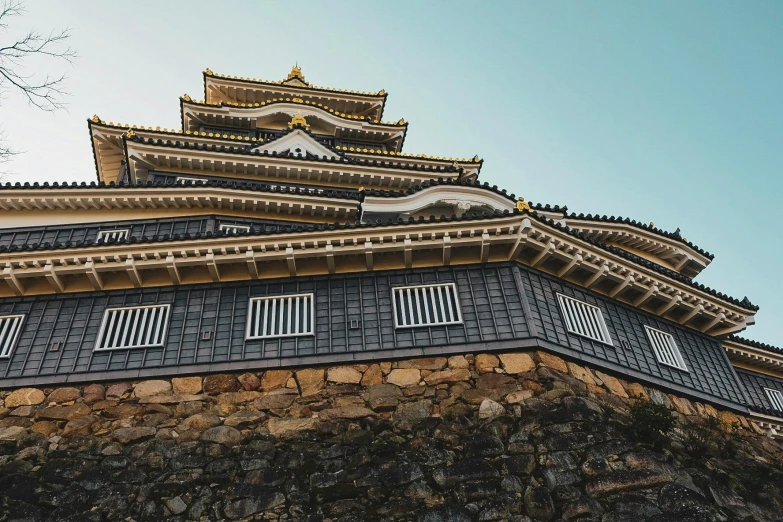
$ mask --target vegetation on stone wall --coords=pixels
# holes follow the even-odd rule
[[[778,520],[783,512],[783,447],[754,431],[747,419],[541,353],[440,357],[363,365],[189,377],[49,389],[26,388],[0,394],[0,520],[141,520],[423,521],[428,522],[565,520],[615,522],[625,521]]]

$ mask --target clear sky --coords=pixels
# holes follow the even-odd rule
[[[782,262],[783,130],[783,1],[641,1],[503,2],[407,1],[155,2],[73,2],[29,0],[24,18],[16,19],[10,33],[30,27],[46,30],[71,27],[73,45],[80,55],[73,67],[53,67],[68,72],[68,112],[41,114],[8,91],[0,103],[0,121],[11,145],[27,151],[5,166],[11,181],[92,181],[96,174],[85,120],[95,114],[108,121],[175,128],[180,124],[178,97],[186,93],[202,98],[202,70],[275,80],[284,78],[296,60],[310,83],[332,87],[390,92],[385,118],[411,121],[405,151],[458,157],[478,155],[486,160],[480,177],[535,202],[567,205],[571,211],[626,216],[670,230],[680,227],[684,236],[716,256],[698,281],[761,306],[756,325],[742,335],[783,346]]]

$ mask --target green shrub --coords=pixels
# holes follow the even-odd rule
[[[686,423],[682,428],[683,447],[692,457],[699,457],[708,452],[730,458],[736,455],[741,437],[739,426],[731,426],[718,418],[711,416],[707,416],[694,421]]]
[[[638,400],[630,407],[629,422],[629,428],[633,434],[638,440],[660,447],[666,442],[668,433],[672,430],[676,423],[676,419],[672,411],[664,405],[657,404],[648,400]]]

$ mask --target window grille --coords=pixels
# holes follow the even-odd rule
[[[774,389],[764,388],[765,391],[769,400],[772,405],[772,408],[778,411],[783,412],[783,392]]]
[[[105,242],[111,242],[126,239],[129,235],[130,230],[126,229],[119,229],[117,230],[102,230],[98,232],[96,240],[97,241],[103,240]]]
[[[230,224],[220,224],[219,229],[221,231],[232,233],[246,232],[250,231],[250,226],[246,225]]]
[[[0,358],[8,358],[10,355],[15,345],[19,335],[24,317],[24,315],[13,315],[9,316],[0,316]]]
[[[393,302],[395,321],[395,327],[400,328],[441,325],[458,324],[462,323],[462,319],[455,284],[451,283],[429,285],[401,287],[393,288]]]
[[[175,183],[180,183],[184,184],[188,182],[193,183],[203,183],[208,181],[202,178],[187,177],[179,176],[175,178]]]
[[[613,345],[609,331],[607,327],[600,308],[570,297],[561,294],[557,294],[558,299],[560,306],[568,331],[574,334],[589,338],[611,346]]]
[[[246,339],[259,339],[314,335],[314,293],[280,296],[251,298],[249,304]]]
[[[156,305],[114,308],[107,309],[104,314],[96,344],[96,350],[158,347],[163,345],[168,323],[170,305]]]
[[[674,367],[684,371],[688,371],[686,364],[678,348],[672,335],[645,325],[644,327],[657,359],[662,364]]]

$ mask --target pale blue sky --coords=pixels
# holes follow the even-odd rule
[[[9,92],[0,104],[0,121],[12,145],[28,151],[6,166],[12,181],[94,180],[95,171],[85,120],[95,114],[108,121],[167,127],[179,127],[178,95],[202,96],[201,71],[209,66],[214,72],[281,80],[297,59],[309,82],[333,87],[389,91],[386,118],[411,121],[405,151],[448,156],[481,156],[486,160],[481,178],[537,202],[567,205],[572,211],[626,216],[670,230],[680,227],[684,236],[715,255],[715,260],[697,280],[736,297],[747,296],[761,307],[756,325],[742,335],[783,346],[781,285],[783,166],[783,1],[706,1],[442,2],[438,1],[354,2],[76,2],[29,0],[27,14],[13,28],[73,29],[72,43],[81,56],[68,72],[68,112],[41,115]]]

